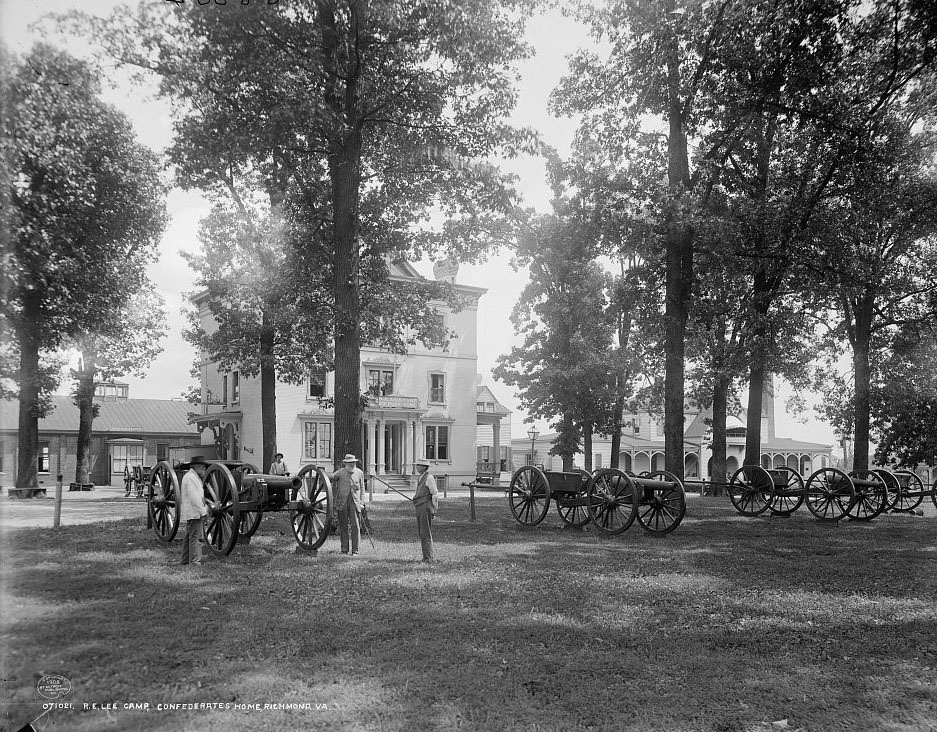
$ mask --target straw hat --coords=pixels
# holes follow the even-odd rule
[[[349,453],[350,454],[346,454],[342,461],[343,463],[356,462],[359,460],[354,455]]]

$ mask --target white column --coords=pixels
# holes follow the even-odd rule
[[[384,460],[385,444],[385,424],[383,419],[377,421],[377,436],[378,440],[376,460],[376,471],[378,475],[386,473]]]
[[[361,429],[362,445],[361,449],[362,453],[359,457],[359,466],[366,475],[368,474],[369,449],[368,438],[369,421],[366,417],[362,417]]]
[[[402,458],[401,471],[405,476],[412,472],[410,468],[410,458],[411,450],[410,445],[411,441],[410,428],[410,423],[408,419],[401,425],[402,438],[402,451],[401,456]]]
[[[368,443],[367,470],[370,475],[376,474],[376,461],[375,457],[376,453],[375,434],[376,424],[380,420],[368,421],[367,424],[367,437]]]
[[[493,457],[495,465],[494,472],[494,484],[498,486],[500,478],[500,419],[492,425],[493,435],[493,449],[494,455]]]

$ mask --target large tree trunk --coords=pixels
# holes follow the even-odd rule
[[[727,448],[726,431],[728,391],[732,379],[718,375],[714,378],[712,414],[712,431],[713,435],[711,479],[714,483],[712,490],[712,495],[723,495],[723,484],[727,479]],[[701,472],[706,466],[700,466]]]
[[[569,414],[565,414],[562,420],[559,438],[563,440],[564,449],[560,456],[562,460],[562,470],[570,473],[573,469],[573,464],[574,452],[568,446],[575,443],[575,439],[576,429],[572,418]]]
[[[23,298],[23,310],[18,321],[17,334],[20,350],[20,363],[18,377],[19,392],[18,445],[17,471],[15,485],[19,496],[27,497],[31,495],[29,491],[38,488],[38,422],[40,414],[39,395],[39,335],[41,327],[38,316],[38,306],[35,295],[29,294]]]
[[[259,342],[260,352],[261,419],[262,433],[262,464],[257,468],[262,472],[266,472],[272,463],[277,449],[276,398],[276,372],[274,356],[275,331],[272,314],[266,307],[262,314],[262,322]]]
[[[335,442],[334,461],[337,468],[346,452],[361,456],[360,349],[360,307],[358,281],[357,205],[358,197],[358,151],[346,150],[341,164],[332,164],[335,257],[334,262],[335,330]]]
[[[346,452],[361,457],[360,321],[358,223],[358,207],[360,192],[360,162],[362,143],[359,115],[358,83],[363,71],[360,64],[364,54],[357,53],[359,37],[352,40],[356,47],[355,61],[345,58],[344,40],[333,13],[327,4],[321,4],[320,9],[323,31],[322,39],[326,66],[336,80],[342,80],[326,90],[326,101],[340,123],[330,143],[328,160],[332,200],[334,254],[334,331],[335,353],[334,465],[338,468]],[[354,29],[365,26],[368,8],[366,2],[351,5]]]
[[[664,423],[665,453],[665,468],[682,479],[684,475],[685,333],[693,272],[692,231],[685,222],[676,218],[680,215],[673,210],[666,232],[665,370]],[[680,68],[678,43],[674,38],[668,62],[669,124],[668,149],[668,177],[671,192],[689,191],[691,183],[683,105],[680,93]]]
[[[761,422],[763,406],[763,394],[766,372],[764,347],[755,345],[753,349],[749,378],[749,389],[746,431],[746,448],[744,460],[745,465],[761,465]]]
[[[90,483],[92,433],[95,408],[93,400],[96,369],[96,351],[87,344],[82,344],[81,353],[81,362],[77,377],[76,401],[79,411],[79,425],[77,441],[75,483],[84,484]]]
[[[748,465],[761,465],[761,418],[763,407],[763,390],[767,372],[768,342],[767,315],[782,280],[782,273],[775,271],[772,275],[762,267],[757,270],[753,279],[753,302],[756,321],[752,341],[745,454],[744,463]],[[770,114],[758,142],[758,175],[754,196],[755,202],[762,213],[759,218],[762,223],[767,220],[765,214],[769,181],[770,163],[777,123],[777,114]],[[768,232],[762,224],[757,232],[757,239],[753,242],[755,250],[763,250],[768,240]]]
[[[756,272],[753,283],[753,309],[755,325],[751,342],[751,362],[749,376],[748,408],[746,422],[746,447],[744,465],[761,465],[761,420],[763,408],[763,396],[765,380],[767,373],[768,343],[768,331],[765,323],[770,306],[775,295],[779,277],[772,278],[763,269]]]
[[[593,455],[592,451],[593,425],[591,420],[586,420],[582,425],[583,433],[584,467],[586,471],[591,473],[593,469]]]
[[[619,468],[619,462],[621,447],[621,440],[623,425],[623,418],[625,398],[620,395],[616,398],[612,422],[611,451],[609,466],[613,468]]]
[[[866,293],[863,298],[856,303],[853,351],[854,383],[854,445],[853,470],[869,470],[870,402],[870,386],[871,376],[870,355],[872,328],[872,322],[874,315],[874,297]]]

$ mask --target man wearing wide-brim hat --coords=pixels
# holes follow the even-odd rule
[[[333,487],[333,496],[337,510],[339,531],[342,554],[348,554],[349,548],[349,532],[352,555],[356,555],[359,549],[360,535],[359,513],[362,509],[365,489],[363,472],[356,466],[357,458],[352,454],[346,454],[342,461],[343,465],[331,475],[331,479]]]
[[[182,478],[180,489],[180,497],[178,510],[179,520],[186,528],[182,544],[182,552],[179,563],[201,565],[203,555],[203,532],[202,517],[208,513],[204,495],[203,482],[209,465],[203,456],[197,455],[189,459],[189,468]]]
[[[418,533],[421,543],[423,557],[422,561],[429,563],[435,561],[433,540],[431,527],[432,521],[438,509],[438,491],[434,476],[429,472],[430,464],[426,459],[420,459],[415,462],[416,469],[418,474],[417,486],[412,501],[416,511]]]

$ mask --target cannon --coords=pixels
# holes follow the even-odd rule
[[[865,470],[852,471],[848,473],[836,468],[821,468],[813,473],[807,480],[804,488],[805,502],[808,508],[819,521],[837,521],[846,516],[856,520],[869,521],[882,513],[888,507],[888,492],[885,481],[877,471]]]
[[[910,470],[903,469],[892,471],[877,468],[875,472],[881,476],[885,482],[888,493],[888,501],[887,510],[906,512],[911,512],[919,506],[925,497],[930,496],[937,509],[937,481],[930,487],[924,485],[923,481],[917,474]]]
[[[837,521],[846,516],[856,520],[870,521],[888,508],[888,483],[897,481],[894,476],[886,471],[852,471],[848,473],[836,468],[821,468],[810,475],[805,481],[795,469],[787,467],[767,469],[757,465],[746,465],[738,469],[728,484],[728,494],[733,505],[740,514],[747,516],[758,516],[769,510],[772,515],[788,516],[803,504],[820,521]]]
[[[677,528],[685,514],[685,491],[681,481],[671,473],[658,471],[637,476],[612,468],[598,469],[591,474],[580,470],[571,472],[545,471],[529,464],[517,469],[512,476],[508,491],[509,506],[515,521],[527,526],[536,526],[546,518],[552,498],[563,524],[579,528],[591,522],[602,533],[617,535],[627,530],[635,520],[650,534],[666,534]]]
[[[332,511],[332,492],[328,475],[323,468],[307,464],[294,477],[259,474],[252,464],[234,461],[209,461],[203,484],[203,490],[208,512],[203,521],[206,544],[211,552],[225,556],[231,553],[239,539],[247,540],[255,533],[265,512],[289,512],[291,527],[298,546],[310,550],[319,548],[327,537]],[[152,470],[148,490],[148,511],[157,539],[167,543],[173,541],[178,529],[178,499],[182,476],[189,467],[185,462],[174,467],[167,462],[159,462]]]
[[[747,516],[757,516],[767,511],[773,515],[788,516],[799,508],[804,500],[804,480],[798,471],[789,467],[764,468],[757,465],[746,465],[738,469],[733,475],[727,485],[727,494],[738,513]]]

